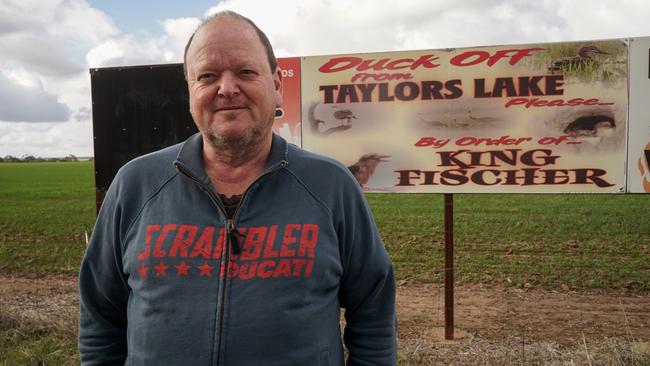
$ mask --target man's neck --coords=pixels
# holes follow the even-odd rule
[[[245,151],[235,151],[231,150],[223,151],[217,151],[215,147],[204,138],[203,157],[205,170],[213,185],[218,192],[228,197],[239,194],[243,194],[246,189],[261,175],[266,165],[270,152],[272,139],[270,135],[263,143],[256,147],[246,149]]]

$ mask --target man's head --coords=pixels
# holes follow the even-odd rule
[[[281,93],[282,89],[281,75],[266,36],[248,19],[230,11],[216,14],[204,22],[193,35],[186,48],[185,61],[185,69],[190,98],[190,111],[198,128],[204,136],[204,141],[219,151],[241,152],[259,147],[265,141],[270,141],[271,131],[276,107],[281,105],[282,99]]]

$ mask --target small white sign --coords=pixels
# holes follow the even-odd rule
[[[627,193],[650,193],[650,37],[630,38],[629,57],[630,62],[629,77],[630,81],[629,108],[629,135],[627,165]]]

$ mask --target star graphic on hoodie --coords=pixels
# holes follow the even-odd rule
[[[153,268],[155,269],[156,273],[156,277],[160,277],[166,275],[169,266],[165,264],[161,261],[158,265],[154,265]]]
[[[211,272],[214,268],[214,267],[207,264],[207,262],[202,265],[197,267],[200,271],[200,276],[211,276]]]
[[[149,267],[143,265],[145,264],[141,264],[139,271],[141,278],[146,278],[148,273],[148,269]]]
[[[182,264],[177,265],[173,266],[177,269],[177,275],[180,276],[187,276],[188,274],[188,270],[192,267],[190,266],[185,264],[184,261],[180,263]]]

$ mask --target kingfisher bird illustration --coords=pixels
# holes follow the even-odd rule
[[[363,189],[366,185],[377,167],[381,162],[386,162],[390,161],[391,156],[382,154],[374,153],[369,153],[361,156],[359,160],[348,168]]]

